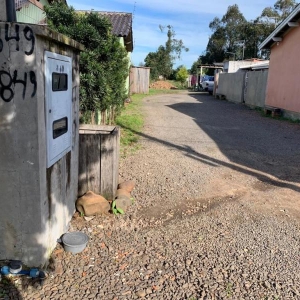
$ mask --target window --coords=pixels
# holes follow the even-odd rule
[[[64,134],[68,131],[68,119],[69,118],[65,117],[64,118],[57,120],[53,122],[53,139],[55,139]]]
[[[66,91],[68,88],[68,75],[64,73],[52,73],[52,91]]]

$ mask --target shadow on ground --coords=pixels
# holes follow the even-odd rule
[[[212,97],[202,93],[194,93],[185,96],[187,101],[179,102],[172,104],[166,104],[165,106],[191,117],[196,123],[217,145],[220,150],[230,161],[224,161],[200,152],[188,145],[180,145],[148,135],[144,133],[134,132],[142,137],[181,151],[184,155],[196,160],[216,167],[223,166],[238,172],[252,176],[267,184],[300,192],[300,187],[297,185],[300,181],[299,159],[300,139],[299,140],[300,129],[299,125],[283,121],[263,117],[255,111],[248,108],[240,104],[235,104],[225,101],[217,100]],[[188,102],[189,97],[193,97],[197,102]],[[165,97],[172,97],[171,94]]]

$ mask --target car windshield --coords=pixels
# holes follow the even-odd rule
[[[214,76],[209,76],[208,81],[214,81]]]

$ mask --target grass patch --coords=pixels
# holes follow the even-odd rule
[[[187,86],[186,83],[182,84],[181,82],[174,80],[166,80],[178,89],[183,90],[187,90]]]
[[[124,107],[120,114],[116,119],[116,125],[120,126],[121,130],[120,144],[121,148],[121,156],[125,156],[129,153],[136,151],[139,147],[138,142],[139,138],[139,134],[143,127],[144,122],[144,118],[141,109],[142,103],[142,99],[146,96],[141,94],[137,94],[132,96],[132,101]]]
[[[149,90],[149,94],[144,96],[149,96],[163,94],[175,94],[180,92],[179,90],[173,89],[172,90],[168,89],[151,89],[151,87]]]
[[[143,99],[148,96],[163,94],[178,93],[178,91],[174,90],[160,90],[150,89],[148,94],[135,94],[130,97],[132,101],[128,104],[126,104],[124,108],[116,119],[116,125],[120,126],[121,130],[120,144],[121,148],[120,151],[122,157],[126,157],[126,155],[133,153],[140,148],[139,142],[139,138],[144,124],[144,116],[142,111]]]
[[[263,108],[257,107],[255,107],[254,110],[261,114],[264,117],[270,118],[278,120],[286,121],[290,123],[299,124],[300,124],[300,119],[294,119],[282,116],[278,116],[272,117],[272,115],[270,114],[266,114]]]

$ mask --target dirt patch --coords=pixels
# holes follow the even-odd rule
[[[150,84],[150,88],[157,89],[178,89],[175,86],[170,83],[166,81],[157,81]]]
[[[254,183],[252,187],[253,187],[253,189],[264,192],[264,191],[268,191],[274,188],[274,186],[270,185],[270,184],[259,181],[258,181]]]
[[[145,208],[139,211],[142,219],[152,219],[154,222],[160,219],[164,222],[169,221],[175,219],[181,219],[187,216],[191,216],[203,212],[207,212],[216,208],[222,204],[234,201],[236,201],[242,197],[245,193],[244,191],[240,191],[240,192],[233,195],[228,194],[220,196],[206,198],[194,199],[189,199],[180,201],[171,208],[167,208],[162,204],[156,206]]]

